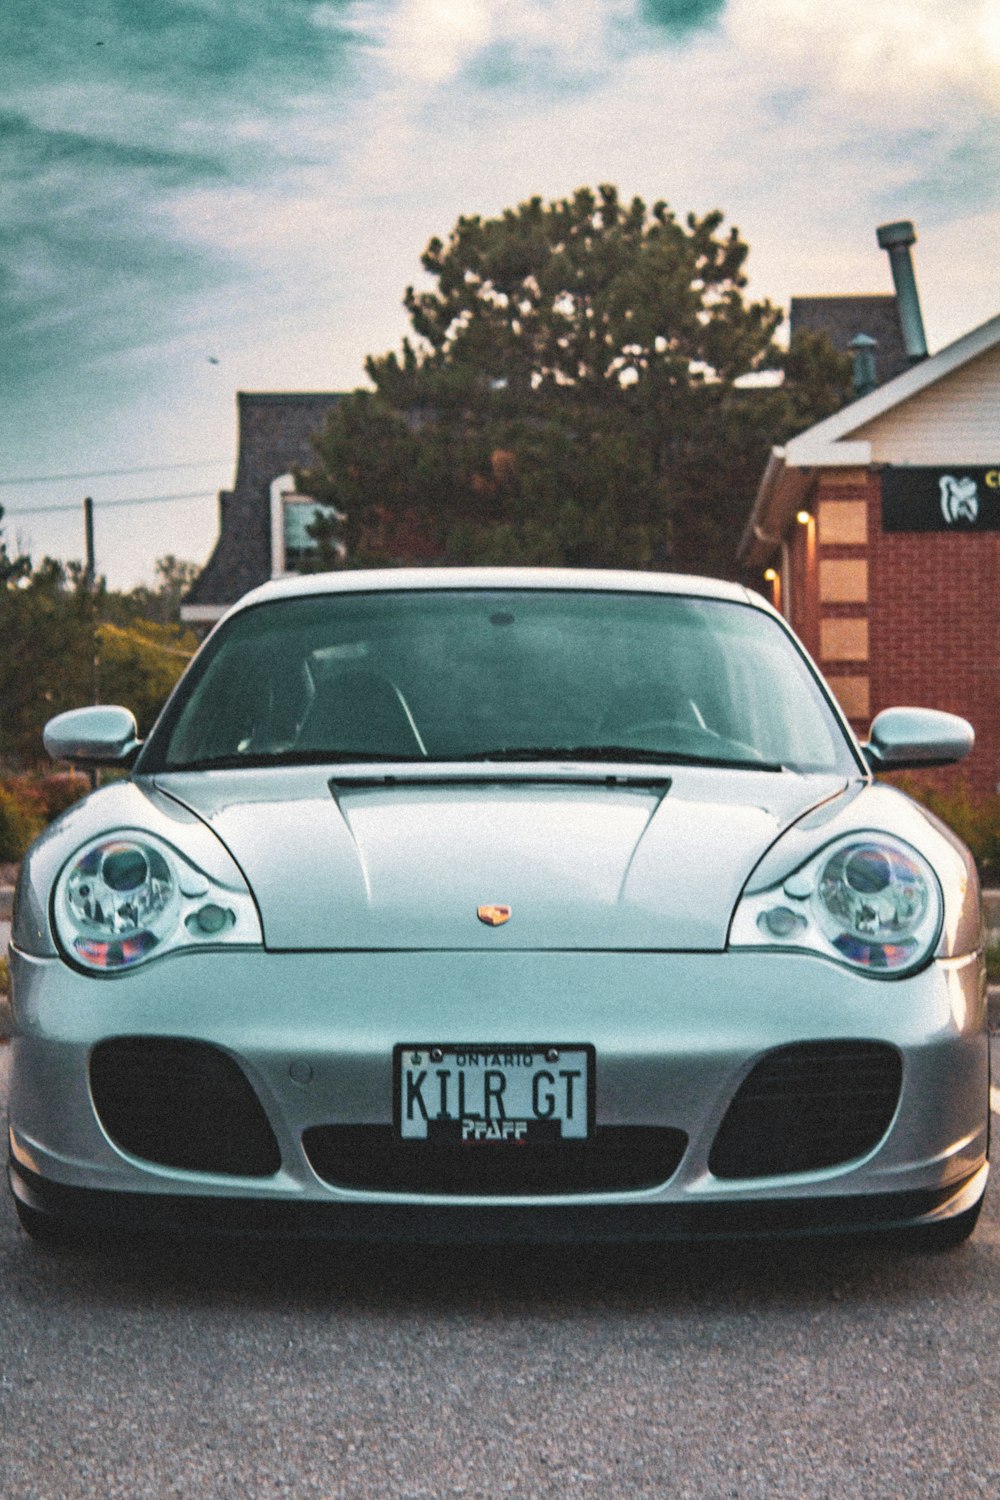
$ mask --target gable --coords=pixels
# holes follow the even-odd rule
[[[851,433],[853,440],[871,443],[871,462],[919,465],[990,465],[1000,461],[1000,346],[995,346]]]

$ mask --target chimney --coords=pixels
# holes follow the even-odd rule
[[[909,247],[917,240],[912,221],[900,221],[877,227],[877,238],[879,246],[888,252],[892,271],[906,352],[911,366],[928,357],[928,352],[911,256]]]
[[[848,346],[853,352],[853,382],[855,397],[865,396],[877,387],[877,377],[875,355],[878,341],[863,333],[858,333]]]

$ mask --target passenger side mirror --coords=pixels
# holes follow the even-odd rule
[[[973,727],[964,718],[938,710],[910,707],[897,707],[884,710],[876,716],[870,727],[869,740],[861,747],[870,766],[875,771],[915,769],[952,764],[964,758],[973,748],[975,737]]]

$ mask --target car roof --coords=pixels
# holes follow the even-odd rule
[[[651,593],[691,596],[751,604],[773,613],[764,598],[741,585],[716,579],[683,574],[594,569],[491,567],[436,567],[344,570],[292,576],[268,582],[243,596],[228,614],[265,602],[345,592],[388,592],[418,590],[493,589],[535,589]]]

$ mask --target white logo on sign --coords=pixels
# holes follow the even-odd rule
[[[971,478],[957,478],[951,475],[943,475],[939,481],[941,496],[941,508],[945,521],[950,525],[962,520],[975,524],[979,511],[979,500],[977,482]]]

